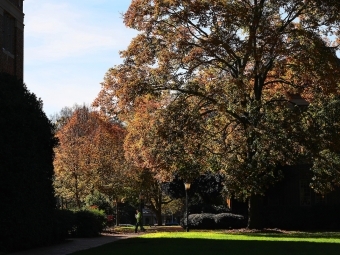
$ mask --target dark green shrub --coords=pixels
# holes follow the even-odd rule
[[[220,213],[222,214],[218,214],[214,215],[214,219],[216,224],[216,228],[219,229],[237,229],[246,227],[247,223],[245,218],[243,217],[245,216],[229,213]]]
[[[0,251],[8,251],[49,244],[55,241],[55,229],[54,215],[56,204],[52,183],[53,177],[53,148],[56,142],[54,138],[52,125],[42,109],[42,101],[36,97],[33,93],[29,92],[23,82],[10,75],[0,73],[0,196],[1,205],[0,216]]]
[[[238,215],[229,213],[213,214],[208,213],[205,213],[201,214],[193,214],[189,215],[188,219],[189,221],[189,228],[192,229],[236,229],[246,227],[246,222],[245,218],[241,215]],[[186,219],[185,216],[181,222],[181,225],[184,229],[186,226]]]
[[[56,238],[59,240],[63,240],[70,236],[70,235],[75,227],[76,221],[75,213],[74,212],[69,210],[64,209],[62,210],[57,210],[55,215],[56,225]]]
[[[75,226],[73,234],[77,237],[94,237],[100,235],[100,234],[103,230],[106,224],[106,217],[105,212],[97,209],[85,209],[87,210],[83,210],[77,211],[75,213]]]
[[[195,229],[214,229],[215,227],[215,222],[213,216],[215,215],[207,213],[202,213],[204,214],[193,214],[189,215],[189,227]]]

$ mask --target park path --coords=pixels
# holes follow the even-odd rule
[[[99,246],[119,240],[135,236],[132,234],[111,234],[109,235],[103,235],[99,237],[91,238],[75,238],[69,239],[63,243],[51,246],[28,250],[17,252],[7,254],[9,255],[67,255],[77,251],[84,250]]]

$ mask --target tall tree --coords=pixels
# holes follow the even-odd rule
[[[127,133],[124,144],[126,160],[130,162],[133,167],[129,170],[130,175],[134,181],[133,189],[136,190],[142,191],[148,204],[148,208],[156,215],[158,225],[162,225],[162,207],[172,201],[163,191],[161,187],[161,183],[167,177],[166,172],[162,171],[165,165],[166,159],[162,158],[159,153],[166,144],[162,140],[158,138],[159,134],[157,123],[162,121],[161,117],[158,113],[158,109],[167,102],[167,97],[165,94],[160,100],[156,100],[152,97],[147,97],[143,99],[139,108],[129,112],[124,119],[127,125],[126,129]]]
[[[154,173],[148,169],[136,169],[135,174],[134,172],[135,178],[135,191],[140,190],[144,197],[144,203],[146,204],[147,208],[151,210],[155,215],[157,220],[157,224],[160,226],[163,224],[162,219],[163,206],[168,204],[174,200],[164,193],[161,187],[161,182],[156,178]]]
[[[56,134],[59,141],[59,146],[55,149],[56,155],[54,162],[56,176],[54,184],[56,189],[57,194],[65,198],[73,198],[78,208],[82,207],[82,202],[87,195],[97,189],[113,198],[117,196],[122,190],[124,185],[124,179],[123,175],[125,168],[123,147],[124,129],[116,123],[112,123],[104,119],[96,112],[90,110],[87,106],[77,107],[67,121],[59,129]]]
[[[185,152],[191,152],[194,164],[196,159],[214,164],[224,176],[226,185],[230,192],[240,197],[250,198],[248,227],[253,228],[262,227],[255,208],[257,197],[282,176],[277,166],[296,162],[301,154],[310,149],[301,138],[306,130],[300,126],[307,123],[302,121],[302,109],[295,106],[292,96],[298,94],[307,99],[313,105],[320,105],[322,101],[328,100],[338,91],[339,71],[339,61],[335,54],[340,18],[340,2],[332,0],[287,0],[283,1],[263,0],[246,0],[242,1],[228,0],[163,1],[159,0],[133,0],[123,19],[127,26],[139,30],[139,34],[121,54],[124,59],[124,63],[109,70],[102,85],[102,90],[94,103],[107,113],[123,114],[139,107],[145,95],[157,97],[163,96],[163,92],[169,92],[172,96],[167,107],[159,108],[174,120],[169,122],[168,130],[178,130],[179,124],[177,120],[182,119],[180,131],[172,137],[184,137],[187,141],[182,144]],[[192,121],[187,120],[195,120],[195,125],[200,132],[201,138],[196,140],[198,134],[192,131]],[[187,172],[196,171],[196,167],[183,167]],[[174,132],[169,131],[166,136],[170,136]],[[333,43],[328,38],[335,38]],[[172,115],[170,109],[174,110]]]
[[[90,110],[85,106],[76,109],[59,131],[55,134],[59,141],[59,146],[55,150],[56,158],[55,156],[54,165],[56,177],[54,183],[57,195],[69,199],[73,198],[78,208],[81,208],[83,200],[93,187],[92,182],[87,178],[90,174],[90,170],[87,163],[89,163],[91,154],[87,151],[91,148],[87,139],[89,134],[96,126],[95,120],[91,116]]]

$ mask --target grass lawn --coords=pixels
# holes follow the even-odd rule
[[[125,255],[141,254],[154,255],[216,255],[224,254],[233,255],[257,255],[261,254],[280,255],[294,255],[340,255],[340,233],[319,233],[293,232],[284,234],[280,233],[231,233],[219,231],[203,232],[192,231],[188,233],[184,232],[163,232],[149,233],[122,240],[84,251],[79,251],[71,255],[110,255],[114,254]]]

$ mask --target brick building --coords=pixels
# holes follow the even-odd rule
[[[16,76],[21,79],[23,79],[23,67],[24,29],[24,25],[23,0],[0,0],[0,72],[5,72]]]

